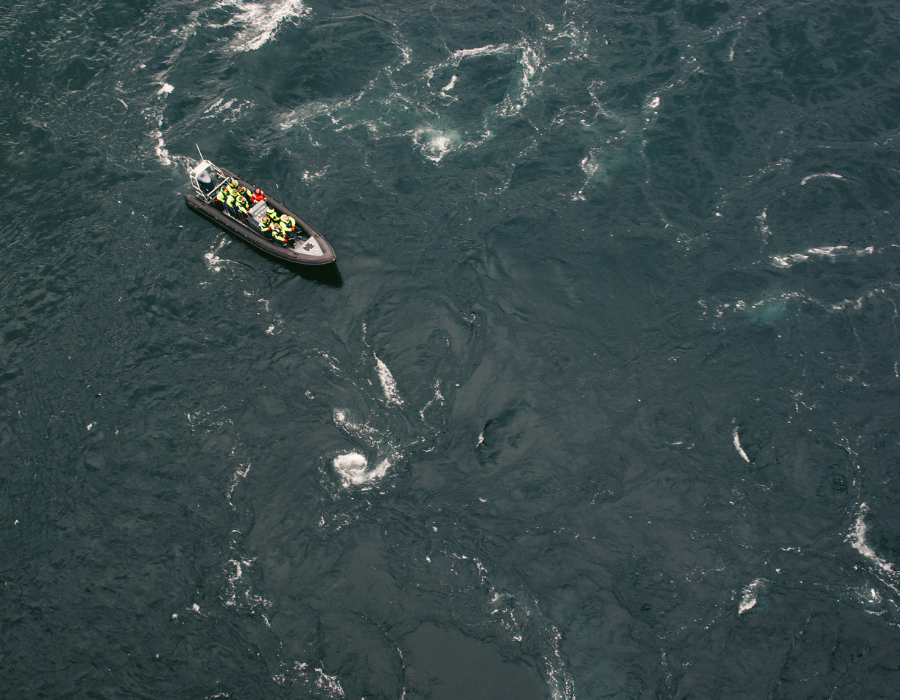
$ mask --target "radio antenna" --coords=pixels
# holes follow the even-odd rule
[[[199,148],[199,145],[195,143],[195,147],[196,146],[201,159],[201,161],[206,159],[202,156],[202,153]]]

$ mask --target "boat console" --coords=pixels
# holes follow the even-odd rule
[[[190,171],[189,178],[191,184],[198,196],[208,200],[212,193],[226,182],[226,178],[212,162],[203,160],[194,169]]]

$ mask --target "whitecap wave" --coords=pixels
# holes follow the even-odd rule
[[[368,468],[368,462],[364,455],[357,452],[351,452],[336,456],[332,463],[335,471],[339,476],[345,489],[354,486],[368,486],[381,479],[385,476],[392,465],[388,458],[383,459],[373,468]]]
[[[441,90],[441,95],[447,97],[451,97],[447,93],[455,87],[458,76],[454,74],[447,85]]]
[[[227,24],[244,26],[231,43],[231,49],[240,52],[254,51],[262,47],[276,35],[283,22],[299,18],[309,13],[309,8],[300,0],[277,0],[271,3],[253,2],[244,2],[240,0],[226,0],[216,7],[233,7],[239,11]]]
[[[757,595],[765,583],[765,579],[758,578],[746,586],[742,592],[742,599],[739,605],[738,611],[738,615],[741,615],[754,607],[757,603]]]
[[[341,484],[344,488],[361,487],[366,490],[385,477],[390,469],[402,456],[393,444],[383,436],[381,432],[367,423],[359,423],[350,419],[344,410],[337,409],[333,411],[334,424],[353,439],[366,445],[371,454],[375,455],[372,461],[376,463],[374,467],[369,467],[369,459],[359,451],[351,451],[336,455],[332,460],[332,467],[341,480]]]
[[[836,173],[826,172],[816,173],[804,177],[801,181],[801,186],[805,186],[810,180],[820,178],[830,178],[843,180],[848,179],[844,176]]]
[[[868,507],[866,503],[861,503],[858,515],[852,528],[845,539],[855,549],[863,556],[872,563],[877,566],[880,571],[892,577],[897,575],[893,564],[878,556],[866,539],[868,526],[865,522],[865,516],[868,512]]]
[[[739,429],[736,425],[733,431],[733,443],[735,448],[738,452],[745,462],[749,463],[750,461],[749,457],[743,449],[740,442],[739,435]]]
[[[422,127],[413,132],[414,142],[424,157],[433,162],[437,163],[457,145],[461,142],[461,136],[458,131],[451,129],[444,130],[428,127]]]

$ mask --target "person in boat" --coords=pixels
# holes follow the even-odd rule
[[[250,199],[251,205],[254,205],[260,201],[264,201],[266,197],[264,192],[260,189],[256,188],[252,194],[251,192]]]
[[[264,217],[269,221],[266,229],[273,242],[283,246],[288,246],[288,236],[282,229],[277,215]]]
[[[217,200],[224,206],[226,206],[226,202],[229,195],[235,195],[236,193],[233,184],[235,180],[230,180],[221,186],[218,191],[217,196]]]
[[[281,245],[288,247],[294,243],[294,238],[290,231],[283,228],[281,219],[275,209],[269,207],[260,220],[260,227],[261,231],[268,234],[272,241]]]
[[[273,209],[268,209],[263,215],[259,222],[260,230],[274,240],[275,240],[275,231],[281,229],[278,225],[277,216]]]
[[[225,202],[225,206],[227,210],[233,217],[237,218],[241,215],[239,200],[242,198],[232,190],[229,190],[226,196]]]
[[[292,247],[296,240],[294,232],[296,222],[293,218],[285,214],[281,216],[278,222],[277,222],[279,230],[285,239],[284,245]]]
[[[280,217],[279,224],[281,231],[288,237],[289,241],[294,239],[294,232],[296,224],[296,220],[292,217],[286,214],[284,214]]]
[[[273,224],[272,228],[270,229],[273,240],[277,243],[283,246],[288,246],[288,240],[287,235],[283,232],[279,226]]]
[[[240,182],[233,178],[230,181],[230,185],[233,190],[236,194],[236,196],[242,196],[249,202],[251,198],[252,194],[250,190],[239,183]]]
[[[250,206],[246,198],[243,194],[239,194],[235,199],[235,207],[238,213],[244,217],[248,215]]]

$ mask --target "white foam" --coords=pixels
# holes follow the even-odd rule
[[[367,423],[362,425],[355,423],[348,419],[343,410],[336,410],[332,413],[335,424],[349,434],[359,439],[363,439],[374,447],[380,440],[380,435],[378,431]]]
[[[418,146],[423,156],[429,160],[437,163],[461,141],[459,132],[455,130],[444,130],[428,127],[420,127],[413,132],[414,143]]]
[[[777,267],[789,268],[796,263],[805,261],[809,259],[809,256],[801,254],[790,254],[792,255],[772,256],[772,264]]]
[[[250,463],[245,465],[241,464],[233,473],[231,482],[227,491],[227,499],[232,508],[236,508],[235,507],[232,501],[232,496],[239,479],[244,479],[248,474],[251,467]],[[233,449],[232,454],[235,453]]]
[[[228,243],[228,239],[224,239],[204,254],[208,269],[213,272],[220,272],[226,262],[217,256],[217,253]]]
[[[517,114],[522,111],[533,93],[532,81],[541,66],[541,56],[529,45],[523,42],[515,47],[522,52],[518,62],[522,69],[518,94],[508,93],[504,99],[499,110],[500,116],[507,117]]]
[[[455,50],[446,61],[428,69],[425,74],[428,82],[432,79],[436,70],[440,68],[449,67],[458,67],[463,59],[477,56],[481,56],[501,54],[510,52],[513,47],[509,44],[504,43],[496,45],[489,45],[468,49]]]
[[[821,173],[815,173],[807,176],[802,179],[801,184],[802,186],[807,184],[807,182],[813,179],[820,178],[831,178],[845,180],[843,179],[847,179],[842,175],[834,173],[826,172]]]
[[[259,613],[267,627],[272,627],[264,611],[272,605],[269,601],[254,593],[247,582],[243,580],[245,572],[249,570],[252,566],[254,559],[245,559],[231,558],[226,563],[227,576],[227,598],[223,600],[226,607],[233,607],[238,609],[248,607],[251,611]]]
[[[553,635],[550,652],[543,657],[549,682],[552,700],[575,700],[574,679],[568,670],[560,652],[561,635],[556,627],[552,625],[551,630]]]
[[[162,131],[163,123],[163,108],[166,96],[171,93],[174,89],[172,85],[164,81],[158,81],[154,84],[162,84],[156,93],[159,98],[159,106],[153,108],[150,112],[150,116],[156,118],[157,124],[157,128],[150,134],[152,138],[156,139],[155,153],[157,158],[161,164],[168,166],[172,164],[172,160],[168,151],[164,140]]]
[[[402,456],[395,446],[383,436],[381,432],[367,423],[362,424],[356,423],[349,419],[343,410],[335,409],[332,414],[336,425],[355,440],[366,444],[373,461],[378,460],[376,466],[369,468],[369,461],[361,452],[351,451],[337,456],[331,461],[335,470],[341,478],[342,484],[346,489],[352,486],[363,487],[364,491],[386,475],[388,471]]]
[[[733,441],[735,448],[744,460],[748,463],[751,461],[743,449],[741,445],[738,432],[739,428],[736,426],[733,431]]]
[[[438,377],[433,384],[434,394],[433,398],[428,401],[420,411],[420,416],[423,422],[426,422],[425,417],[425,412],[430,406],[436,402],[440,402],[440,405],[444,405],[445,400],[440,390],[441,381]]]
[[[271,678],[280,685],[285,683],[289,676],[293,675],[299,681],[308,687],[308,696],[325,697],[335,700],[346,697],[337,675],[327,675],[322,667],[317,667],[310,671],[308,663],[294,661],[292,668],[283,663],[282,672],[274,674]],[[308,686],[315,686],[317,693]],[[317,675],[313,678],[312,671]]]
[[[302,104],[284,116],[279,126],[282,130],[288,130],[298,123],[303,124],[323,115],[330,117],[333,124],[337,124],[338,120],[333,116],[335,111],[347,110],[362,97],[363,92],[353,97],[338,101],[319,100]]]
[[[231,588],[231,595],[225,602],[225,606],[235,606],[236,602],[236,598],[235,587],[237,582],[241,579],[243,572],[241,562],[231,558],[227,563],[234,566],[234,572],[228,575],[229,584]]]
[[[317,688],[327,693],[330,698],[344,698],[345,694],[337,676],[330,676],[324,673],[322,668],[315,668],[318,675],[315,683]]]
[[[771,236],[771,232],[767,222],[767,208],[765,208],[757,218],[759,228],[764,244],[767,243]]]
[[[826,246],[811,248],[801,253],[788,254],[779,256],[771,256],[772,264],[777,267],[789,268],[795,264],[807,261],[811,257],[823,257],[834,261],[840,257],[850,257],[854,256],[859,257],[874,254],[875,250],[873,246],[855,249],[845,245],[838,245],[836,246]],[[766,227],[764,232],[768,233],[768,228]]]
[[[154,131],[153,136],[157,139],[157,143],[155,150],[156,155],[161,164],[166,165],[171,165],[172,161],[170,157],[164,141],[161,128]]]
[[[320,171],[309,172],[311,171],[304,171],[301,176],[304,181],[309,181],[322,178],[326,173],[328,169],[328,165]]]
[[[602,149],[595,148],[591,148],[588,154],[580,161],[580,166],[586,177],[581,189],[572,196],[572,201],[585,201],[584,191],[595,177],[599,173],[602,180],[606,174],[606,170],[600,158],[603,154]]]
[[[766,582],[764,578],[758,578],[746,586],[742,592],[742,599],[739,605],[738,614],[740,615],[752,609],[757,603],[757,594],[762,585]]]
[[[344,488],[369,485],[383,478],[392,465],[386,457],[375,468],[368,469],[368,460],[362,455],[356,451],[336,456],[333,460],[333,466],[336,472],[340,477]]]
[[[387,404],[402,405],[403,401],[400,397],[398,392],[397,385],[390,371],[384,363],[373,353],[376,363],[376,368],[385,396]]]
[[[245,25],[232,42],[232,48],[236,51],[245,52],[259,49],[274,37],[283,22],[308,14],[309,10],[301,0],[278,0],[268,4],[260,2],[244,2],[240,0],[224,0],[217,7],[231,6],[236,8],[240,11],[226,24]]]
[[[449,83],[443,88],[442,87],[441,93],[447,96],[446,93],[454,88],[457,80],[458,76],[454,74],[451,79]]]
[[[495,617],[514,642],[523,642],[526,633],[532,637],[537,632],[541,658],[544,663],[544,674],[548,684],[549,695],[552,700],[575,700],[574,680],[560,651],[561,634],[555,626],[545,622],[536,600],[517,599],[514,595],[497,590],[490,580],[489,572],[478,558],[473,557],[472,561],[478,570],[482,585],[486,590],[490,614]],[[455,559],[468,560],[467,556],[451,554]]]
[[[532,83],[541,66],[541,56],[528,42],[522,41],[514,45],[504,43],[454,51],[446,60],[429,68],[425,74],[428,86],[438,70],[446,68],[458,68],[463,60],[478,56],[485,56],[519,53],[518,63],[522,71],[519,80],[518,90],[511,90],[504,98],[496,110],[497,114],[502,117],[508,117],[519,113],[525,106],[532,93]],[[446,91],[454,86],[455,74],[450,84],[440,92],[447,98]]]
[[[892,564],[878,556],[866,540],[867,528],[864,517],[868,511],[868,507],[866,503],[861,503],[860,510],[853,527],[844,540],[848,542],[861,554],[884,572],[888,574],[895,574]]]

